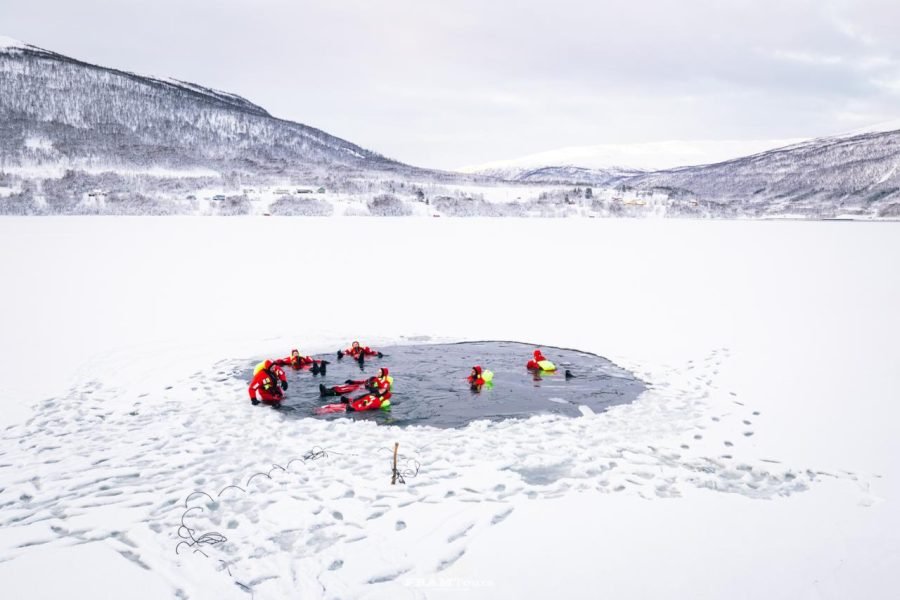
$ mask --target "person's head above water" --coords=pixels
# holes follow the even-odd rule
[[[482,374],[483,370],[481,366],[477,365],[472,367],[472,371],[474,375],[479,376]]]
[[[292,349],[291,354],[291,356],[299,356],[300,354],[299,350],[295,348],[296,349]]]
[[[355,349],[360,347],[360,343],[357,341],[353,341],[351,347]]]
[[[286,382],[287,380],[285,371],[277,364],[268,358],[264,363],[263,368],[273,377],[282,381],[282,382],[286,387]]]
[[[533,355],[535,360],[538,361],[544,360],[544,357],[540,349],[535,349]]]
[[[388,377],[389,375],[389,369],[385,367],[381,367],[383,368],[380,368],[378,377],[383,378]]]

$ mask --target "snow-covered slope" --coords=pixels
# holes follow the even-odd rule
[[[822,216],[861,215],[900,216],[900,130],[821,138],[741,158],[715,164],[674,169],[640,175],[626,183],[637,189],[667,191],[678,195],[695,197],[700,203],[715,204],[723,214]]]
[[[0,35],[0,51],[4,51],[11,52],[23,49],[29,46],[17,39],[6,36]]]
[[[614,186],[634,176],[644,173],[644,171],[637,169],[611,167],[603,169],[599,168],[588,168],[576,166],[546,166],[537,168],[502,167],[482,170],[478,174],[508,181],[539,183],[568,183],[585,185],[608,186]]]
[[[649,142],[616,144],[603,144],[565,147],[510,159],[463,167],[461,171],[471,173],[481,173],[496,170],[515,169],[530,170],[555,165],[576,165],[583,168],[605,170],[617,165],[619,169],[655,170],[712,163],[739,157],[804,141],[799,139],[775,139],[771,140],[669,140]]]
[[[0,167],[55,165],[124,168],[210,169],[222,173],[304,173],[320,165],[339,170],[392,170],[404,167],[371,151],[308,126],[275,118],[260,107],[239,96],[180,81],[158,79],[92,65],[4,37],[0,51]]]
[[[694,214],[698,216],[741,217],[795,216],[802,217],[900,217],[900,122],[887,122],[846,134],[809,140],[722,162],[653,171],[643,171],[618,168],[596,169],[573,166],[548,166],[536,168],[509,166],[480,170],[482,174],[508,180],[605,186],[617,188],[617,196],[627,199],[629,192],[639,199],[650,195],[665,198],[665,214],[671,215]]]

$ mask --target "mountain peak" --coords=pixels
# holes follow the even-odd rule
[[[346,171],[415,170],[313,127],[277,118],[237,94],[170,78],[157,78],[91,64],[0,35],[0,121],[6,126],[0,149],[0,165],[21,168],[58,168],[78,171],[99,165],[110,171],[159,168],[288,177],[309,177],[311,173]]]
[[[28,47],[28,45],[21,41],[11,37],[0,35],[0,51],[9,50],[15,50],[24,49]]]

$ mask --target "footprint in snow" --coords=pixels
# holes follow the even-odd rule
[[[398,570],[381,575],[370,578],[367,583],[371,584],[384,583],[392,581],[403,575],[411,570],[409,567],[404,569]]]
[[[435,571],[439,572],[444,570],[448,568],[461,558],[465,553],[465,549],[461,549],[455,553],[451,556],[441,561],[438,565]]]
[[[463,529],[448,537],[447,543],[451,543],[463,537],[474,527],[474,522],[463,528]]]
[[[495,525],[500,523],[506,519],[514,510],[512,507],[497,514],[492,517],[490,524]]]

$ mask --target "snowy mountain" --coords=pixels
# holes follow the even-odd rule
[[[532,170],[555,165],[576,165],[583,168],[605,170],[616,166],[620,168],[649,171],[693,165],[711,164],[805,141],[804,139],[764,139],[760,140],[670,140],[616,144],[612,143],[565,147],[504,160],[463,167],[458,170],[468,173],[487,173],[492,171],[513,169]]]
[[[319,167],[348,171],[365,170],[390,171],[411,169],[378,154],[314,128],[273,117],[266,110],[241,97],[186,82],[158,79],[85,63],[4,37],[0,45],[0,167],[8,170],[49,167],[143,171],[149,169],[158,171],[275,174],[316,172]]]
[[[724,215],[745,215],[752,216],[785,215],[824,217],[867,215],[900,217],[900,129],[822,138],[737,159],[709,165],[680,168],[638,175],[627,182],[627,187],[647,191],[663,191],[676,196],[693,198],[702,205],[712,206]]]
[[[598,195],[594,189],[592,209],[605,216],[619,215],[636,216],[650,212],[658,216],[764,217],[781,216],[824,218],[847,217],[900,217],[900,122],[895,121],[876,125],[842,135],[809,140],[726,161],[660,170],[643,170],[623,168],[589,168],[581,166],[546,166],[534,168],[511,165],[474,170],[479,174],[517,182],[536,182],[613,188],[612,194]]]
[[[368,214],[439,216],[648,216],[769,217],[900,217],[900,123],[887,123],[846,135],[806,141],[733,159],[754,144],[769,149],[774,142],[670,142],[574,148],[468,169],[466,173],[439,172],[402,164],[312,127],[271,116],[265,109],[237,95],[186,82],[149,77],[90,64],[0,36],[0,214],[277,214],[281,215]],[[662,170],[645,170],[648,164],[695,164],[712,156],[731,160]],[[603,165],[639,165],[643,168],[598,166],[601,157]]]
[[[595,169],[576,166],[547,166],[538,168],[523,168],[515,167],[486,169],[479,172],[480,175],[491,177],[507,181],[541,183],[575,184],[580,185],[607,186],[616,186],[628,179],[646,172],[638,169],[612,167],[603,169],[599,168]]]

